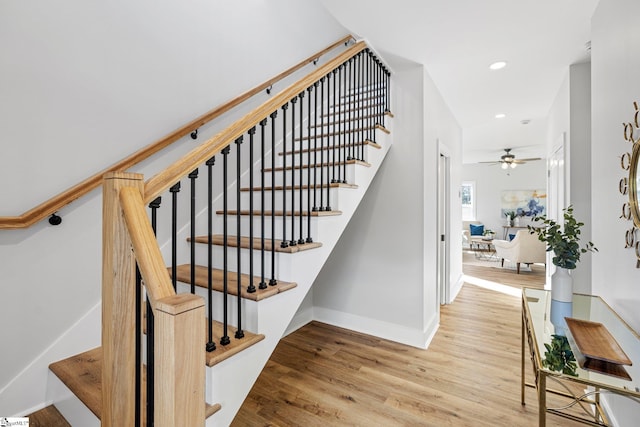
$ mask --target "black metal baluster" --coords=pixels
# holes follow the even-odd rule
[[[311,111],[312,113],[311,105],[312,97],[311,92],[313,89],[313,85],[306,89],[309,92],[307,118],[308,122],[307,131],[308,129],[307,138],[308,143],[307,158],[307,215],[307,237],[305,241],[307,243],[312,243],[312,240],[310,234],[311,201],[311,134]]]
[[[385,113],[389,113],[391,112],[390,107],[390,102],[391,94],[390,90],[391,90],[390,78],[391,74],[389,70],[386,70],[386,77],[385,81],[386,89],[386,102]]]
[[[177,288],[177,197],[181,187],[180,181],[173,186],[169,189],[172,195],[172,252],[171,256],[172,262],[172,283],[175,291]]]
[[[384,109],[383,102],[383,91],[384,89],[382,85],[382,65],[379,59],[376,59],[376,63],[378,68],[378,100],[377,98],[378,106],[377,105],[378,114],[377,125],[382,126],[383,120]]]
[[[346,129],[347,125],[346,120],[346,115],[338,108],[337,118],[341,121],[341,129],[339,141],[338,160],[338,182],[346,183],[343,164],[342,166],[343,159],[346,159]],[[340,82],[339,89],[339,99],[335,101],[337,107],[346,99],[345,87],[346,83],[345,75],[346,71],[346,63],[339,66],[339,78]]]
[[[320,143],[320,205],[318,210],[322,211],[324,206],[323,199],[324,194],[322,185],[324,181],[324,145],[325,135],[329,134],[328,127],[325,132],[323,116],[324,112],[324,96],[325,76],[320,79]]]
[[[274,286],[278,284],[275,278],[275,255],[276,251],[275,240],[275,218],[276,214],[275,197],[275,142],[276,137],[275,134],[276,131],[275,120],[277,116],[277,111],[270,114],[271,122],[271,277],[269,283],[270,286]]]
[[[352,125],[351,118],[352,114],[351,109],[351,105],[352,93],[353,89],[352,80],[353,58],[350,58],[347,65],[347,70],[346,81],[347,85],[345,90],[347,97],[347,102],[349,106],[349,110],[347,110],[347,123],[347,130],[345,135],[347,150],[346,148],[346,153],[344,171],[344,176],[346,177],[346,162],[352,159],[351,154],[351,131]]]
[[[142,279],[138,264],[136,261],[136,270],[135,309],[135,359],[136,363],[135,374],[135,388],[134,397],[135,401],[134,408],[134,423],[135,427],[140,426],[141,417],[142,375],[142,367],[143,363],[142,358],[142,309]]]
[[[253,293],[257,292],[254,283],[254,260],[253,256],[254,244],[254,226],[253,222],[254,194],[254,137],[256,130],[255,126],[248,131],[250,138],[249,150],[250,150],[249,172],[250,176],[249,203],[249,285],[246,292]]]
[[[298,244],[304,244],[305,242],[303,230],[303,172],[303,134],[304,120],[303,107],[304,103],[302,101],[305,95],[304,91],[298,95],[300,100],[299,137],[299,235]]]
[[[207,264],[208,268],[207,297],[208,303],[207,307],[208,313],[208,340],[206,346],[206,351],[211,352],[216,349],[216,345],[213,339],[213,307],[212,303],[213,295],[213,244],[212,240],[213,236],[213,173],[212,168],[215,163],[215,156],[206,161],[208,177],[208,236],[207,240],[208,244],[208,259]]]
[[[154,420],[154,389],[155,367],[154,359],[155,355],[154,332],[154,316],[151,305],[147,300],[146,319],[146,330],[147,362],[146,375],[147,379],[146,384],[146,426],[153,426]],[[161,196],[152,201],[149,205],[151,209],[151,224],[155,236],[157,229],[157,210],[160,206],[161,202]]]
[[[286,124],[287,122],[286,117],[287,119],[286,113],[290,104],[286,103],[282,106],[283,114],[283,154],[282,193],[283,225],[282,240],[280,244],[281,248],[286,248],[290,245],[286,237],[287,221],[286,196],[287,174],[287,137],[286,139],[287,131]],[[273,153],[273,158],[275,158],[275,153]],[[275,187],[273,192],[275,194]]]
[[[190,273],[191,293],[195,295],[195,250],[196,238],[195,234],[196,206],[196,180],[198,176],[198,169],[194,169],[188,176],[190,180],[191,197],[190,214],[191,212],[190,235]]]
[[[296,126],[295,117],[295,107],[299,98],[296,96],[291,99],[292,107],[292,115],[291,124],[292,130],[291,135],[292,135],[291,158],[291,228],[291,239],[288,246],[296,246],[297,242],[295,238],[295,168],[295,124]],[[287,155],[285,149],[285,156]],[[286,186],[285,189],[286,192]]]
[[[331,138],[333,138],[333,144],[335,147],[335,129],[330,126],[330,121],[328,115],[328,110],[330,103],[331,74],[332,73],[327,74],[327,96],[326,100],[327,110],[327,124],[326,151],[327,155],[326,172],[326,183],[321,172],[321,193],[323,190],[323,186],[326,186],[326,204],[323,209],[322,196],[321,199],[321,209],[327,211],[331,211],[329,197],[330,199],[330,162],[329,157],[331,145]],[[321,170],[324,171],[325,165],[323,165]],[[325,146],[323,143],[323,153],[325,150]],[[322,160],[321,163],[324,163]]]
[[[338,104],[339,100],[336,96],[336,85],[338,82],[339,73],[338,75],[338,68],[333,70],[333,107],[331,111],[331,118],[333,121],[333,150],[331,155],[331,159],[333,164],[331,171],[332,175],[331,180],[332,183],[339,182],[339,177],[336,176],[336,139],[338,140],[338,144],[340,144],[340,121],[337,115],[336,110],[338,108]]]
[[[355,106],[354,115],[354,122],[353,145],[353,155],[354,159],[359,160],[358,143],[359,143],[358,139],[360,134],[361,101],[360,72],[361,69],[360,64],[360,52],[354,58],[354,86],[355,90],[354,95]]]
[[[230,344],[230,339],[228,335],[228,175],[228,155],[230,151],[230,146],[226,145],[221,152],[223,156],[223,335],[220,340],[220,344],[224,346]]]
[[[359,113],[358,130],[359,128],[358,149],[358,154],[357,158],[362,161],[364,161],[364,150],[365,128],[364,124],[365,106],[366,98],[365,100],[364,83],[364,55],[362,51],[358,55],[359,69],[358,80],[358,91],[360,100]]]
[[[265,185],[266,187],[265,178],[265,127],[268,123],[266,118],[259,123],[261,127],[261,161],[260,165],[261,169],[261,219],[260,217],[261,225],[261,280],[259,284],[259,289],[266,289],[267,285],[265,279]]]
[[[313,150],[313,210],[314,212],[318,211],[317,198],[317,165],[318,143],[317,113],[318,101],[318,90],[319,82],[315,82],[313,86],[314,86],[314,91],[313,126],[314,134],[313,141],[314,141]]]
[[[241,174],[241,145],[243,141],[243,135],[235,139],[236,149],[236,246],[237,264],[236,268],[237,282],[237,329],[234,338],[239,339],[244,337],[244,333],[242,329],[242,308],[241,304],[242,300],[242,280],[241,257],[241,188],[240,184]]]
[[[368,69],[367,73],[368,79],[369,102],[369,106],[367,110],[368,116],[368,121],[369,133],[368,140],[375,143],[374,117],[373,106],[375,102],[375,93],[373,85],[373,72],[374,70],[372,62],[372,55],[371,51],[367,47],[367,65]]]

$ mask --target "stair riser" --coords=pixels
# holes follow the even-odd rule
[[[285,224],[283,224],[283,216],[276,216],[274,221],[275,239],[281,239],[284,227],[286,226],[286,233],[288,239],[291,235],[291,218],[289,215]],[[241,215],[240,221],[241,235],[245,236],[249,236],[249,225],[251,220],[248,215]],[[237,230],[236,225],[236,215],[230,215],[227,220],[228,235],[235,235]],[[264,222],[265,238],[271,238],[272,233],[271,216],[265,216]],[[254,237],[260,237],[261,229],[261,218],[254,215],[253,222],[253,227]],[[222,215],[217,215],[214,222],[214,229],[216,233],[222,234],[223,230],[223,222]],[[311,234],[315,240],[321,241],[317,235],[317,219],[311,217]],[[295,220],[295,237],[299,237],[300,218],[296,215]],[[307,236],[307,218],[305,215],[302,219],[303,230],[305,239]],[[206,235],[206,229],[198,234]],[[329,218],[319,218],[321,221]]]
[[[242,319],[242,328],[250,331],[254,331],[258,329],[257,320],[258,311],[255,301],[245,299],[241,299]],[[224,306],[224,298],[222,292],[212,291],[212,319],[219,322],[224,322]],[[233,295],[227,295],[227,324],[237,328],[238,324],[237,298]],[[207,304],[208,299],[208,292],[206,288],[196,287],[196,294],[202,297]],[[178,293],[186,293],[190,292],[190,285],[178,281]],[[208,309],[207,309],[206,314],[208,317]]]
[[[349,147],[339,146],[337,144],[344,145],[344,141],[340,141],[336,140],[337,149],[314,150],[310,152],[303,151],[302,165],[316,164],[318,165],[332,163],[335,159],[336,166],[350,157],[358,157],[365,162],[369,159],[368,150],[373,149],[366,145],[362,148],[360,143],[368,138],[366,132],[363,137],[354,134],[354,137],[352,141],[347,140]],[[287,146],[287,155],[278,155],[277,167],[281,167],[286,163],[289,168],[293,163],[296,167],[300,165],[300,152],[291,153],[291,147]],[[333,147],[333,140],[329,136],[330,147]],[[305,150],[308,145],[305,140],[303,143]],[[313,147],[313,140],[310,145]],[[298,149],[298,143],[295,148]],[[270,168],[270,162],[267,167]]]
[[[300,169],[291,170],[287,170],[285,175],[282,171],[276,171],[274,175],[275,181],[272,181],[271,171],[265,173],[265,180],[264,182],[267,187],[271,186],[273,182],[277,186],[283,185],[286,175],[286,184],[291,186],[292,178],[292,171],[295,181],[295,185],[300,185],[300,178],[302,178],[302,185],[308,185],[310,174],[312,186],[314,182],[314,168],[310,169],[306,168],[302,170],[302,177],[300,177]],[[341,178],[345,180],[350,184],[354,183],[354,169],[363,165],[347,164],[345,169],[344,165],[340,166],[340,171],[338,171],[338,165],[336,165],[336,170],[337,178]],[[315,167],[315,174],[317,178],[316,185],[320,185],[321,169],[323,169],[324,180],[327,181],[328,176],[330,180],[334,176],[332,166],[322,167]],[[250,187],[250,182],[248,175],[241,180],[241,187]],[[254,175],[254,187],[259,186],[262,182],[259,174]]]
[[[222,269],[224,265],[223,255],[224,251],[222,246],[213,245],[213,268]],[[229,247],[227,263],[229,271],[238,271],[237,266],[237,251],[235,247]],[[245,274],[249,274],[250,252],[248,249],[241,249],[241,273]],[[262,264],[260,251],[254,249],[252,258],[254,262],[254,273],[255,277],[261,277]],[[207,260],[206,245],[202,245],[203,247],[196,251],[196,265],[207,266]],[[265,261],[264,268],[267,281],[271,278],[271,251],[265,251]],[[275,259],[276,269],[276,279],[279,279],[278,274],[278,267],[282,256],[291,256],[287,254],[276,253]]]
[[[283,197],[285,200],[286,211],[292,211],[292,196],[295,198],[294,203],[293,210],[300,211],[300,191],[296,189],[292,195],[292,189],[285,192],[277,189],[274,194],[275,198],[275,206],[277,210],[283,210]],[[318,188],[315,192],[315,206],[321,206],[320,202],[322,197],[322,207],[330,206],[335,210],[339,210],[339,192],[334,188],[329,188],[329,197],[327,200],[327,188],[322,189]],[[253,199],[253,205],[254,211],[260,210],[261,206],[261,193],[258,191],[254,191],[252,196],[250,192],[241,192],[241,209],[249,209],[251,197]],[[302,203],[303,211],[307,211],[308,201],[310,197],[312,208],[314,205],[314,190],[303,189],[302,194]],[[271,210],[272,194],[271,190],[264,192],[266,210]],[[234,198],[233,209],[237,208]]]

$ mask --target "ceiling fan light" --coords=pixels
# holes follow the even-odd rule
[[[518,165],[515,163],[510,163],[509,165],[512,169],[516,167]]]
[[[502,163],[501,166],[502,169],[507,169],[509,165],[506,163]]]

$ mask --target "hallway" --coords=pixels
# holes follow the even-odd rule
[[[535,265],[531,271],[519,275],[499,268],[465,265],[466,283],[453,304],[442,307],[440,328],[427,351],[315,322],[307,325],[281,341],[234,421],[233,426],[340,426],[345,425],[384,426],[537,426],[537,405],[534,390],[528,388],[526,394],[527,406],[520,405],[520,290],[522,286],[541,287],[544,281],[544,267]],[[546,423],[550,426],[572,426],[578,423],[549,416]],[[531,381],[532,372],[527,359],[527,378]],[[549,406],[560,405],[555,399],[550,398]]]

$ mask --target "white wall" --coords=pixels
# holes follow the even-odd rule
[[[450,147],[453,164],[461,162],[461,132],[455,120],[422,66],[385,54],[394,72],[392,77],[393,85],[394,144],[349,225],[314,284],[313,291],[315,311],[323,314],[323,320],[352,329],[370,332],[371,325],[375,325],[376,335],[423,348],[439,323],[439,307],[436,276],[437,234],[437,182],[438,140]],[[457,188],[460,182],[459,169],[455,169],[452,186]],[[461,272],[461,260],[458,266],[452,267],[452,276]],[[456,212],[452,218],[459,222],[460,213]],[[460,202],[456,192],[458,211]]]
[[[566,178],[567,186],[565,197],[565,206],[573,205],[576,218],[585,223],[581,231],[581,240],[584,242],[592,240],[591,195],[591,63],[586,63],[572,64],[569,68],[549,113],[547,131],[547,152],[549,156],[557,147],[558,143],[564,139],[566,148],[565,167],[569,174]],[[590,252],[582,255],[579,267],[572,271],[575,286],[574,292],[591,293],[591,268],[592,256]]]
[[[635,0],[601,0],[592,19],[592,196],[593,240],[601,251],[593,256],[593,293],[602,296],[636,331],[640,331],[640,269],[635,268],[636,260],[632,249],[624,249],[624,232],[632,226],[630,222],[619,218],[622,206],[628,199],[618,192],[618,181],[627,174],[620,167],[620,156],[631,149],[629,143],[624,140],[622,123],[632,121],[634,113],[633,101],[640,101],[640,81],[637,76],[640,65],[640,41],[637,30],[637,19],[640,15],[640,3]],[[628,427],[637,425],[640,405],[626,400],[607,398],[607,403],[613,408],[617,427]]]
[[[8,0],[0,4],[0,67],[3,77],[0,86],[0,127],[3,131],[0,161],[0,215],[17,215],[157,139],[208,110],[275,75],[347,34],[345,30],[316,1],[300,3],[294,0],[223,2],[192,0],[186,2],[118,1],[109,2],[69,0],[62,2]],[[101,202],[99,190],[62,210],[63,224],[53,228],[45,222],[26,230],[0,231],[0,325],[0,340],[5,350],[0,355],[0,396],[11,395],[26,376],[20,372],[52,343],[99,302],[101,270]],[[37,384],[29,384],[31,401],[12,404],[0,397],[0,415],[18,414],[44,400],[45,377]],[[188,137],[171,154],[155,162],[147,162],[138,169],[148,174],[170,158],[195,146]]]
[[[506,218],[501,215],[501,194],[503,190],[527,190],[546,189],[546,168],[544,159],[519,165],[515,169],[503,170],[499,165],[475,164],[463,164],[462,169],[462,181],[475,181],[477,209],[476,214],[477,221],[482,222],[488,228],[496,232],[496,238],[503,239],[503,228]],[[521,224],[526,225],[524,219]]]

